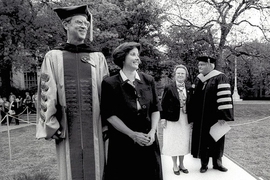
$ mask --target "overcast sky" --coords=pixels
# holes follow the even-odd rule
[[[201,3],[200,5],[196,4],[191,4],[183,6],[184,5],[180,6],[181,8],[181,12],[175,9],[170,11],[172,12],[170,13],[181,13],[181,15],[187,19],[191,20],[191,22],[196,23],[196,25],[200,26],[202,25],[210,19],[214,19],[218,16],[214,14],[213,8]],[[235,41],[252,41],[256,39],[260,41],[263,37],[262,33],[258,28],[252,27],[248,24],[242,22],[240,26],[235,26],[231,32],[228,36],[227,40],[230,41],[233,39]],[[263,17],[258,10],[250,10],[248,11],[247,11],[238,18],[238,22],[243,19],[245,19],[255,25],[260,25],[262,17]],[[267,18],[267,21],[263,20],[263,24],[270,29],[270,18]],[[168,1],[162,0],[159,2],[162,3],[168,3]],[[239,5],[233,5],[233,9],[234,9]],[[216,36],[219,37],[219,32],[217,32]],[[188,0],[190,1],[185,1],[191,3],[192,1],[193,0]],[[268,38],[270,38],[270,34],[268,34]],[[232,9],[231,13],[235,11],[233,10]],[[178,1],[181,2],[180,0]],[[212,17],[214,16],[215,18]]]

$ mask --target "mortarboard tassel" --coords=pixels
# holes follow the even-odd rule
[[[92,15],[89,11],[90,15],[90,25],[89,29],[90,33],[89,35],[89,39],[92,43],[93,39],[93,22]]]
[[[91,43],[93,40],[93,18],[92,14],[89,9],[88,5],[86,5],[86,9],[88,12],[86,13],[88,13],[90,17],[90,21],[89,34],[89,39]]]

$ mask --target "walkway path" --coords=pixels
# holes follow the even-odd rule
[[[180,176],[178,176],[173,173],[172,166],[172,161],[171,157],[162,155],[163,171],[164,180],[263,180],[258,177],[256,177],[232,161],[228,158],[227,157],[223,157],[223,165],[229,170],[226,172],[221,172],[217,170],[212,169],[212,164],[210,159],[208,167],[209,168],[207,172],[205,173],[201,173],[199,172],[200,166],[200,160],[194,158],[190,155],[186,155],[185,158],[184,163],[185,161],[185,167],[189,170],[189,174],[180,173]]]

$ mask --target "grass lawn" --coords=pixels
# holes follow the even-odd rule
[[[0,132],[0,146],[1,144],[0,153],[0,179],[3,180],[52,180],[57,179],[58,175],[57,168],[57,164],[55,152],[55,146],[54,141],[50,141],[40,140],[35,139],[35,126],[31,126],[13,130],[10,131],[11,139],[11,145],[12,159],[10,160],[8,140],[8,136],[7,132]],[[36,177],[40,177],[39,179]]]
[[[269,169],[270,165],[270,142],[269,144],[270,136],[270,104],[235,104],[235,121],[231,123],[232,127],[231,131],[226,136],[225,149],[225,153],[246,169],[259,177],[261,177],[265,180],[270,180],[270,173]],[[241,124],[265,118],[265,117],[269,117],[267,119],[253,123],[241,125]]]
[[[250,172],[266,180],[270,180],[270,174],[269,170],[270,164],[270,145],[269,141],[270,137],[270,118],[259,122],[242,125],[241,124],[249,122],[270,116],[270,104],[235,104],[235,122],[229,123],[233,127],[226,137],[225,150],[225,154],[234,160]],[[35,137],[35,126],[30,126],[11,131],[12,160],[9,159],[8,137],[7,132],[0,132],[0,180],[57,180],[58,178],[57,161],[56,163],[55,146],[54,141],[36,140]]]

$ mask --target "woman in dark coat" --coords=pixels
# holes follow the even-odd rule
[[[118,65],[121,69],[119,74],[106,78],[102,83],[101,106],[101,114],[104,121],[103,124],[108,122],[109,132],[108,158],[105,170],[105,180],[163,180],[162,173],[160,151],[156,132],[160,114],[161,107],[158,98],[154,79],[149,75],[137,71],[138,67],[141,62],[139,56],[140,44],[132,42],[122,44],[115,49],[113,53],[113,57],[114,63]]]
[[[185,168],[184,163],[184,156],[190,153],[190,145],[191,125],[188,121],[188,111],[190,112],[188,108],[191,91],[191,86],[186,83],[188,72],[187,68],[183,65],[177,65],[174,70],[174,81],[165,87],[161,103],[162,107],[161,118],[161,124],[164,129],[163,132],[163,143],[162,154],[165,155],[171,156],[173,161],[173,171],[175,175],[180,175],[180,170],[184,173],[189,173],[188,169]],[[177,158],[179,158],[179,164],[177,164]]]

